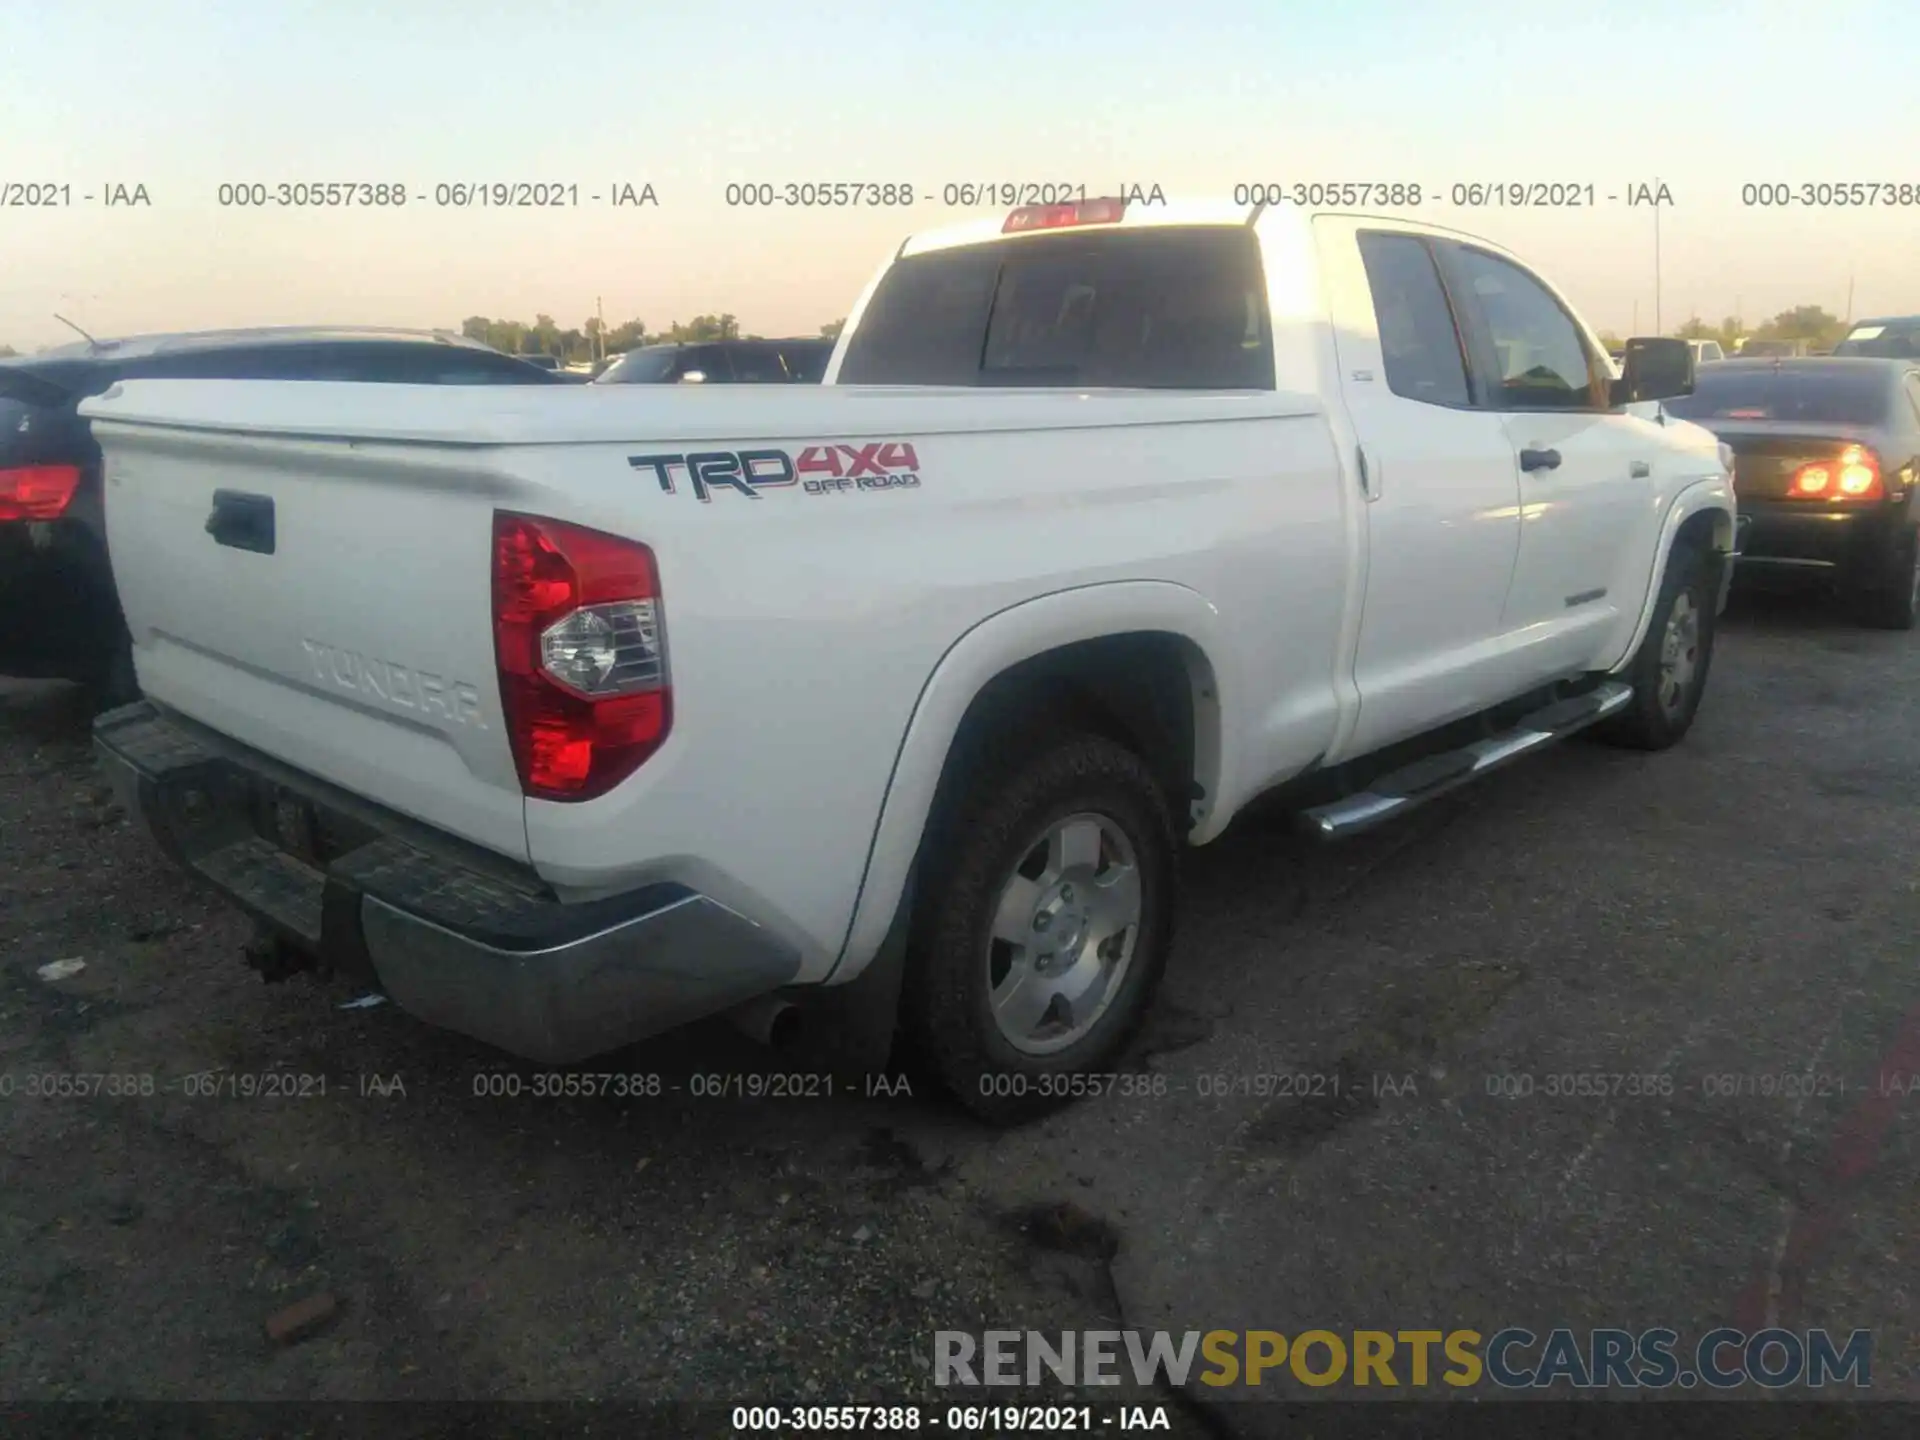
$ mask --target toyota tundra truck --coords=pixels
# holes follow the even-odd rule
[[[1693,386],[1685,341],[1633,340],[1620,372],[1561,291],[1499,245],[1406,219],[1195,202],[1138,207],[1107,200],[1023,209],[906,240],[858,298],[820,387],[471,388],[130,380],[85,405],[105,454],[108,525],[143,701],[100,718],[96,744],[160,845],[257,921],[256,964],[362,973],[411,1015],[543,1063],[575,1063],[706,1015],[814,1017],[850,1056],[884,1055],[897,1038],[975,1113],[1004,1122],[1057,1102],[1071,1077],[1110,1068],[1151,1002],[1172,946],[1177,848],[1213,841],[1256,796],[1272,798],[1329,841],[1380,823],[1579,730],[1655,752],[1686,735],[1706,685],[1736,523],[1728,451],[1659,405]]]

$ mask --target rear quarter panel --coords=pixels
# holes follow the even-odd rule
[[[635,454],[736,448],[708,441],[514,448],[497,456],[536,510],[648,542],[658,554],[674,708],[673,732],[664,748],[613,794],[582,804],[527,802],[529,853],[548,880],[580,899],[663,878],[688,883],[779,931],[804,955],[803,981],[825,978],[843,951],[863,883],[897,895],[959,709],[922,709],[936,673],[969,633],[999,617],[989,663],[970,651],[968,665],[995,671],[1059,642],[1135,628],[1167,628],[1207,647],[1221,692],[1216,802],[1227,805],[1273,772],[1309,764],[1331,734],[1336,652],[1348,565],[1339,472],[1324,414],[1300,397],[1022,396],[1054,424],[1012,432],[990,425],[933,435],[906,427],[942,405],[924,392],[867,396],[862,412],[899,409],[922,476],[917,488],[809,494],[798,486],[697,498],[683,481],[672,494],[628,461]],[[897,771],[909,794],[876,844],[876,827]],[[1089,427],[1095,417],[1132,412],[1164,420]],[[807,439],[741,441],[801,453]],[[1157,608],[1137,598],[1143,584],[1168,602]],[[1103,607],[1099,587],[1133,587]]]

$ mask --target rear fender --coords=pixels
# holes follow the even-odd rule
[[[879,951],[898,913],[951,745],[973,700],[997,676],[1016,664],[1062,646],[1128,632],[1157,631],[1180,635],[1195,645],[1214,667],[1215,693],[1196,717],[1194,741],[1196,779],[1210,801],[1217,801],[1232,763],[1218,719],[1221,693],[1234,683],[1221,669],[1226,655],[1220,636],[1221,618],[1212,603],[1197,592],[1172,582],[1126,581],[1079,587],[1026,601],[982,620],[949,647],[924,685],[897,753],[840,959],[825,983],[838,985],[856,977]]]

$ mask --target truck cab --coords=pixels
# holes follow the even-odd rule
[[[1723,458],[1710,434],[1668,419],[1610,365],[1605,348],[1559,290],[1507,250],[1475,236],[1399,218],[1186,204],[1137,208],[1083,201],[913,236],[873,279],[848,321],[827,372],[827,384],[1266,389],[1321,397],[1338,446],[1336,460],[1363,500],[1340,517],[1355,552],[1356,651],[1341,680],[1352,687],[1325,750],[1330,760],[1356,756],[1489,706],[1549,677],[1612,664],[1630,649],[1645,617],[1647,583],[1675,523],[1674,497],[1698,482],[1724,482]],[[1118,291],[1134,303],[1121,317],[1106,297]],[[1690,361],[1670,392],[1690,389]],[[1731,543],[1731,513],[1715,533]]]

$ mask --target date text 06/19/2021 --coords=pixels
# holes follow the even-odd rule
[[[926,1406],[914,1405],[744,1405],[732,1407],[731,1424],[734,1433],[770,1432],[784,1434],[860,1431],[887,1434],[911,1434],[926,1431],[958,1435],[1061,1434],[1170,1431],[1172,1427],[1166,1406],[1133,1404],[1111,1405],[1011,1404]]]

